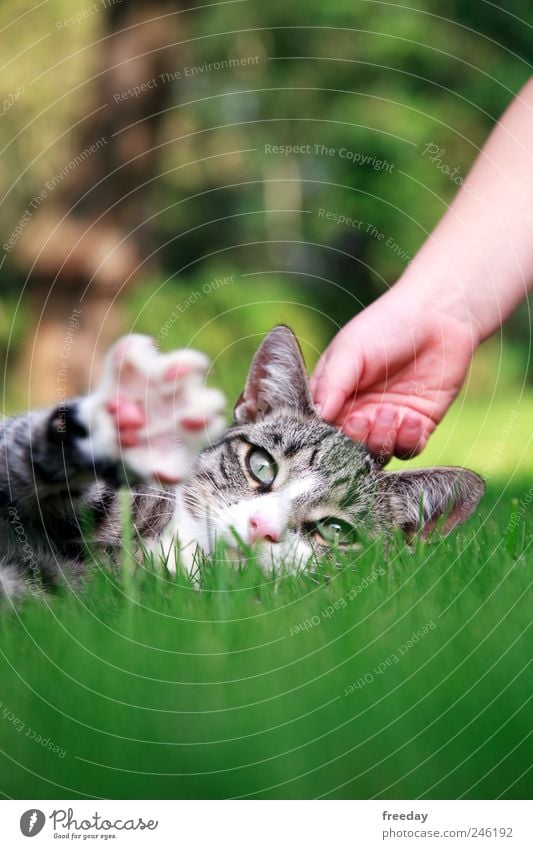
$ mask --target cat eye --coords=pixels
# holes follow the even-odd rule
[[[253,448],[248,455],[247,460],[248,469],[253,478],[258,482],[264,486],[270,486],[274,481],[278,472],[277,464],[270,454],[262,449],[257,448]]]
[[[358,542],[359,538],[357,531],[352,525],[340,519],[334,518],[326,518],[317,522],[315,526],[316,531],[328,545],[352,545]]]

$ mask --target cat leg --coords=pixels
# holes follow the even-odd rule
[[[166,484],[178,484],[190,475],[196,456],[208,444],[217,439],[223,432],[225,399],[220,391],[204,386],[209,362],[204,354],[187,348],[160,355],[150,337],[134,334],[119,340],[107,355],[100,383],[92,394],[78,402],[77,419],[87,427],[88,436],[78,440],[80,449],[97,461],[105,458],[116,461],[142,479],[154,479]]]
[[[104,524],[116,492],[102,480],[101,473],[105,470],[116,477],[115,467],[108,462],[101,463],[97,474],[78,450],[76,440],[87,436],[87,430],[76,418],[76,402],[70,402],[60,409],[35,411],[3,421],[0,425],[0,584],[0,595],[17,596],[17,585],[26,584],[31,588],[38,588],[40,580],[45,587],[53,587],[63,575],[73,576],[82,570],[83,541],[84,535],[79,522],[79,516],[87,517],[95,531]]]
[[[224,400],[221,393],[203,386],[209,361],[201,354],[186,350],[160,355],[150,339],[133,335],[120,341],[109,353],[102,379],[93,394],[47,410],[35,411],[0,422],[0,558],[25,565],[27,543],[51,556],[49,573],[60,574],[62,560],[75,566],[82,554],[79,516],[91,518],[95,540],[102,545],[120,546],[120,517],[115,492],[121,480],[121,468],[133,471],[137,477],[175,484],[188,476],[199,450],[222,433]],[[132,504],[135,526],[143,539],[157,538],[173,517],[173,496],[133,487]],[[9,590],[20,572],[5,568],[5,583]]]

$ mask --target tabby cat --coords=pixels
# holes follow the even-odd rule
[[[222,394],[204,386],[208,360],[191,349],[160,355],[148,337],[133,335],[120,340],[108,355],[102,380],[94,393],[50,410],[33,412],[3,421],[1,432],[0,485],[0,588],[5,596],[29,589],[54,587],[64,576],[71,582],[89,568],[86,541],[116,555],[121,546],[120,484],[128,477],[131,513],[141,545],[163,554],[171,572],[176,568],[176,551],[185,569],[194,572],[197,550],[209,555],[218,539],[227,543],[229,556],[238,559],[250,547],[265,571],[282,565],[293,570],[311,564],[316,554],[357,545],[360,541],[400,526],[408,536],[419,530],[426,534],[441,517],[445,532],[465,520],[476,507],[484,491],[483,480],[471,471],[454,467],[386,473],[363,445],[356,443],[316,416],[310,397],[305,367],[296,338],[288,328],[279,325],[268,334],[254,357],[244,391],[237,402],[232,426],[224,430]]]

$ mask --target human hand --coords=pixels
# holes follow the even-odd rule
[[[367,445],[380,462],[385,463],[394,455],[404,459],[420,453],[464,383],[477,341],[472,328],[461,320],[419,299],[414,292],[395,287],[348,323],[335,337],[320,359],[311,380],[311,390],[315,404],[323,418],[341,427],[348,436]]]

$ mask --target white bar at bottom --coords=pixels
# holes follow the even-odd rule
[[[522,801],[147,801],[9,801],[0,802],[1,845],[7,847],[29,846],[42,847],[68,845],[183,847],[190,849],[284,849],[288,847],[308,849],[344,848],[371,849],[375,847],[455,847],[506,847],[510,849],[530,849],[533,845],[530,803]]]

